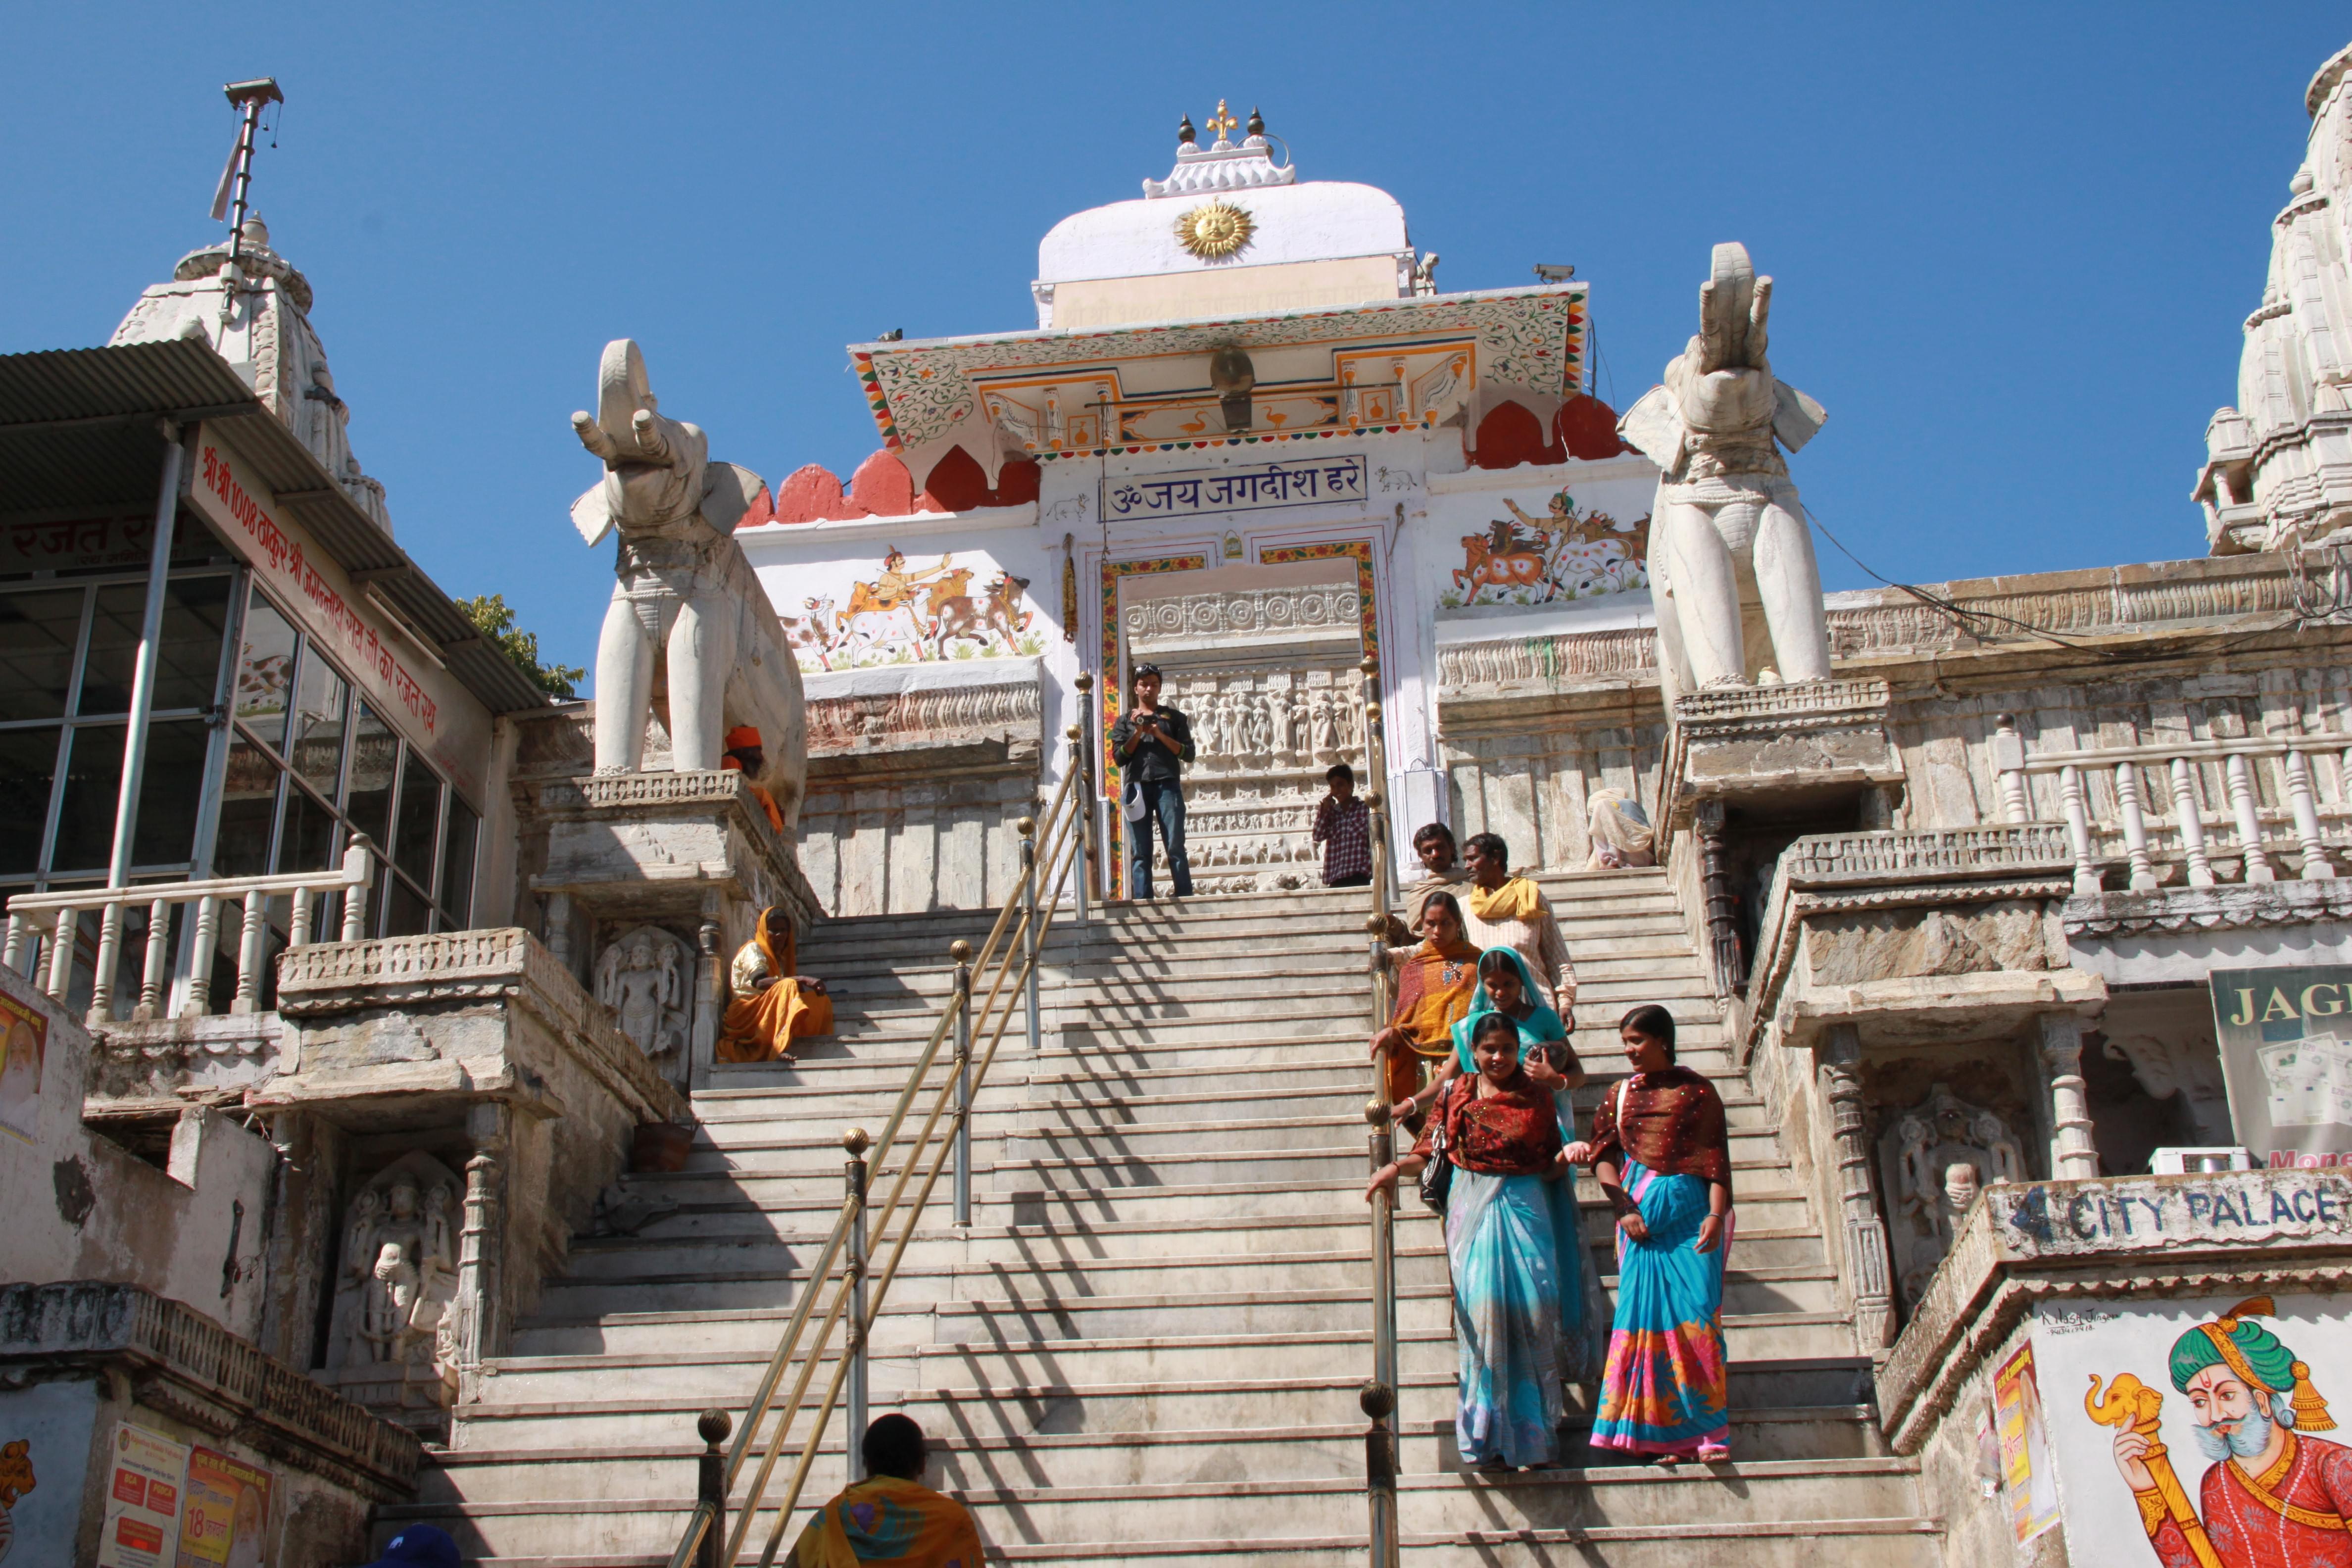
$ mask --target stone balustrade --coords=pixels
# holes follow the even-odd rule
[[[2162,737],[2128,743],[2028,752],[2010,716],[2002,715],[1991,741],[2004,816],[2022,824],[2035,814],[2034,778],[2053,779],[2071,851],[2074,890],[2083,896],[2101,892],[2106,867],[2123,862],[2131,891],[2154,891],[2178,863],[2189,888],[2208,888],[2222,881],[2272,882],[2292,868],[2295,879],[2332,879],[2326,816],[2340,840],[2352,803],[2343,798],[2343,780],[2352,776],[2352,734],[2334,732]],[[2323,778],[2334,773],[2337,798],[2324,801]]]
[[[26,894],[11,898],[0,963],[39,980],[47,994],[62,1003],[72,984],[77,937],[84,916],[97,914],[101,924],[93,966],[92,999],[85,1020],[93,1027],[112,1022],[127,910],[143,905],[146,920],[143,965],[134,1021],[162,1017],[172,980],[172,910],[193,904],[196,914],[190,952],[200,956],[185,976],[181,1018],[196,1018],[211,1014],[212,963],[223,904],[241,910],[235,994],[228,1012],[244,1016],[261,1010],[270,912],[278,898],[288,900],[288,947],[298,950],[314,942],[314,916],[325,899],[340,896],[341,940],[357,941],[365,933],[367,894],[375,858],[366,837],[355,837],[337,868],[320,872]]]

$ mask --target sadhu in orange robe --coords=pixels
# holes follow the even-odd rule
[[[796,939],[788,928],[779,955],[770,928],[771,910],[762,910],[754,939],[739,949],[730,967],[730,985],[736,998],[728,1007],[714,1054],[720,1062],[790,1060],[789,1042],[792,1038],[832,1034],[834,1027],[834,1004],[827,994],[804,990],[796,977]],[[763,975],[775,975],[775,983],[762,990],[753,989]]]

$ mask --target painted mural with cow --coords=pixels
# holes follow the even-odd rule
[[[870,562],[848,568],[846,583],[835,585],[803,580],[797,598],[789,591],[776,595],[783,631],[804,673],[944,660],[1034,656],[1045,650],[1045,630],[1027,593],[1031,580],[998,564],[986,552],[945,551],[928,563],[919,563],[891,546],[878,565]]]
[[[1632,489],[1624,495],[1558,489],[1525,498],[1493,493],[1469,498],[1485,513],[1475,530],[1459,536],[1460,563],[1439,585],[1439,605],[1454,609],[1481,606],[1539,607],[1604,596],[1649,586],[1648,552],[1651,520],[1646,495]]]

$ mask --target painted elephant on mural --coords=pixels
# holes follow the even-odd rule
[[[681,772],[718,769],[728,729],[755,726],[762,735],[765,765],[758,781],[772,793],[788,828],[795,822],[806,779],[806,716],[799,668],[764,590],[730,533],[763,489],[759,476],[734,464],[709,461],[704,431],[660,415],[637,343],[619,339],[608,344],[600,363],[597,411],[574,413],[572,424],[586,449],[604,462],[605,476],[572,504],[572,521],[591,546],[617,528],[616,586],[602,629],[596,664],[595,770],[601,774],[641,770],[649,715],[659,715],[671,738],[673,769]]]

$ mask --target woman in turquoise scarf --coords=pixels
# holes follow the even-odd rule
[[[1413,1151],[1376,1173],[1367,1195],[1434,1158],[1452,1164],[1445,1226],[1458,1354],[1457,1447],[1463,1462],[1484,1471],[1549,1468],[1560,1458],[1558,1430],[1565,1414],[1563,1380],[1573,1374],[1578,1326],[1569,1310],[1580,1304],[1571,1217],[1574,1188],[1550,1094],[1536,1086],[1518,1060],[1522,1046],[1511,1018],[1489,1009],[1472,1030],[1475,1073],[1454,1079]]]
[[[1535,999],[1539,994],[1520,953],[1499,946],[1481,954],[1478,984],[1467,1016],[1453,1027],[1455,1054],[1431,1087],[1394,1108],[1400,1119],[1423,1102],[1441,1100],[1462,1077],[1476,1075],[1471,1046],[1483,1021],[1498,1016],[1514,1026],[1518,1037],[1521,1066],[1532,1089],[1550,1096],[1558,1131],[1564,1145],[1577,1142],[1570,1094],[1587,1077],[1569,1044],[1559,1014]],[[1556,1280],[1556,1308],[1559,1326],[1559,1378],[1580,1383],[1597,1382],[1602,1363],[1600,1333],[1609,1316],[1584,1245],[1574,1183],[1520,1184],[1514,1200],[1530,1210],[1524,1235],[1546,1239],[1530,1267]],[[1464,1319],[1465,1267],[1494,1279],[1497,1268],[1508,1273],[1508,1264],[1477,1263],[1457,1255],[1453,1258],[1459,1321]],[[1470,1419],[1471,1353],[1465,1340],[1464,1351],[1464,1420]],[[1449,1251],[1453,1250],[1455,1224],[1448,1215]]]

